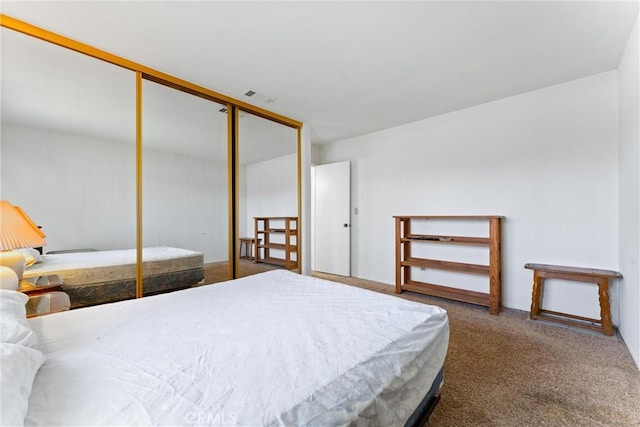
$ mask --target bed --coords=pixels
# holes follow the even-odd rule
[[[63,281],[63,290],[69,295],[72,308],[82,307],[135,298],[136,262],[136,249],[117,250],[54,254],[41,256],[41,262],[35,263],[26,270],[24,276],[26,280],[57,274]],[[168,247],[149,247],[143,249],[144,294],[149,295],[191,287],[204,279],[204,260],[203,253],[180,248]]]
[[[449,337],[448,317],[443,309],[283,270],[276,270],[245,278],[144,298],[53,314],[27,321],[39,341],[30,348],[47,358],[35,373],[26,411],[25,425],[379,425],[412,424],[439,393]]]

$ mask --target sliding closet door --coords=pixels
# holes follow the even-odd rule
[[[135,93],[135,73],[113,65],[2,27],[2,108],[1,163],[2,198],[22,207],[46,233],[48,245],[43,248],[44,253],[68,252],[77,259],[94,250],[133,250],[136,244]],[[72,304],[76,305],[76,294],[70,291]]]
[[[203,281],[209,283],[228,279],[228,244],[229,240],[227,118],[222,105],[166,86],[144,80],[142,87],[142,165],[143,281],[145,295],[191,286]],[[204,276],[203,261],[207,267]]]
[[[239,235],[237,257],[237,278],[273,269],[283,268],[298,271],[299,259],[299,232],[300,224],[298,216],[298,142],[296,129],[241,111],[238,118],[238,157],[239,169],[237,175],[239,184],[238,213]]]

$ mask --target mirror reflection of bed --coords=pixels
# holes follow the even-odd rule
[[[40,279],[49,278],[55,275],[62,279],[63,285],[62,290],[68,294],[71,301],[71,308],[83,307],[135,298],[136,262],[136,249],[102,251],[83,249],[58,251],[39,256],[37,262],[26,269],[23,280],[41,284]],[[153,295],[188,288],[202,282],[204,276],[203,253],[180,248],[162,246],[143,248],[143,266],[148,273],[144,280],[145,286],[144,295]]]
[[[130,284],[135,282],[135,273],[130,264],[125,267],[100,262],[100,258],[132,256],[135,264],[136,225],[135,73],[39,40],[2,28],[3,49],[2,166],[3,198],[23,207],[46,232],[48,244],[43,249],[44,256],[60,267],[62,257],[69,266],[65,286],[77,286],[78,271],[95,262],[92,283],[109,283],[108,287],[70,290],[76,307],[131,298]],[[143,141],[142,164],[142,245],[146,251],[179,250],[201,254],[201,265],[189,264],[189,268],[174,270],[158,267],[152,263],[143,263],[145,295],[197,285],[221,282],[229,279],[229,215],[227,131],[226,106],[143,79],[142,126]],[[242,111],[239,118],[239,191],[238,212],[239,236],[254,236],[253,216],[297,216],[297,130]],[[283,267],[237,257],[237,278]],[[50,272],[40,264],[28,275],[44,274]]]

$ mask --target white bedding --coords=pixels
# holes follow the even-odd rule
[[[396,425],[404,423],[426,393],[443,364],[449,337],[447,313],[440,308],[280,270],[245,278],[161,295],[54,314],[29,320],[40,341],[36,347],[48,357],[35,378],[26,419],[26,425],[347,425]]]
[[[135,277],[136,259],[137,255],[135,249],[127,249],[125,250],[118,250],[42,255],[43,262],[35,264],[27,269],[24,274],[25,278],[56,274],[62,277],[66,286],[78,285],[128,279]],[[203,267],[203,253],[195,251],[172,247],[149,247],[143,249],[143,274],[148,275],[199,268]]]

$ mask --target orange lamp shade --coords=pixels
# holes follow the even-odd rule
[[[23,210],[16,206],[12,205],[3,199],[0,203],[0,251],[5,251],[22,248],[39,247],[46,244],[44,239],[46,236],[26,214]]]

